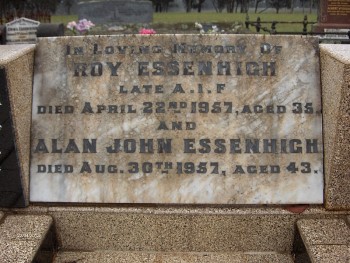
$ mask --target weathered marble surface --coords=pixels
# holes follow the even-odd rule
[[[33,112],[31,181],[31,201],[46,202],[163,203],[270,204],[293,203],[323,203],[323,173],[318,44],[314,38],[228,35],[154,35],[150,36],[99,36],[40,39],[36,54]],[[121,140],[121,152],[107,152],[112,149],[116,138]],[[171,130],[171,122],[182,122],[182,129]],[[158,140],[168,141],[168,147],[163,149],[158,147]],[[153,147],[140,145],[144,140],[153,140]],[[105,166],[105,172],[96,173],[95,165]],[[140,46],[149,46],[149,52],[140,52]],[[275,142],[271,140],[276,140],[276,150],[265,144]],[[142,85],[151,85],[148,94]],[[130,105],[124,114],[121,105]],[[249,149],[249,142],[260,144]],[[137,163],[140,168],[136,173],[133,163]],[[190,45],[197,48],[191,53]]]

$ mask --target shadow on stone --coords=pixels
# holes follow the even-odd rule
[[[52,225],[45,238],[33,261],[33,263],[42,263],[53,262],[54,257],[58,250],[59,244],[57,238],[55,227]]]
[[[311,261],[306,250],[306,248],[303,242],[298,229],[296,227],[294,240],[293,241],[293,247],[292,254],[294,254],[294,262],[297,263],[311,263]]]
[[[20,168],[16,151],[14,134],[11,117],[11,113],[5,69],[0,69],[0,118],[0,167],[0,207],[25,207],[25,203],[22,186]]]

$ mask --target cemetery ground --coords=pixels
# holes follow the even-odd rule
[[[223,33],[257,33],[254,27],[250,26],[250,30],[247,30],[245,26],[246,17],[247,15],[243,13],[226,13],[204,12],[200,13],[194,12],[190,13],[178,12],[173,12],[169,13],[153,13],[153,22],[150,24],[138,24],[118,25],[114,24],[104,25],[98,25],[91,30],[88,34],[137,34],[140,28],[144,27],[153,29],[158,33],[163,34],[167,33],[172,34],[185,34],[198,33],[199,31],[195,27],[195,22],[206,24],[214,24],[218,26],[219,30]],[[277,32],[302,32],[303,26],[302,22],[306,14],[308,18],[308,22],[316,22],[318,16],[314,13],[308,14],[298,13],[278,13],[248,13],[249,21],[255,22],[259,16],[262,22],[268,21],[289,22],[300,22],[300,24],[277,24]],[[77,21],[78,17],[74,15],[68,16],[52,16],[51,21],[53,23],[64,23],[66,26],[69,21]],[[266,24],[262,24],[262,26],[271,29],[271,23]],[[66,29],[66,35],[73,35],[70,31]],[[308,25],[308,33],[311,29],[311,25]],[[264,33],[262,29],[260,33]]]

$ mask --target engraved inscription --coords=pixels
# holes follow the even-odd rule
[[[317,39],[289,37],[214,35],[160,36],[130,36],[70,38],[39,41],[34,86],[31,180],[31,201],[118,203],[186,203],[239,204],[323,203],[323,189],[321,111]]]
[[[350,15],[350,2],[347,0],[328,0],[327,11],[330,14],[328,15],[342,16],[346,16]]]

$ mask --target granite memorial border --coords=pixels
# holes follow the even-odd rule
[[[0,148],[0,167],[1,165],[0,174],[1,174],[0,179],[0,205],[6,207],[17,206],[24,207],[25,204],[21,179],[21,174],[16,150],[15,149],[15,141],[12,121],[10,113],[11,113],[7,85],[6,72],[4,68],[0,68],[0,83],[1,87],[0,94],[1,99],[0,104],[1,109],[0,120],[0,138],[2,142]]]
[[[2,251],[0,257],[5,263],[10,258],[21,258],[34,246],[38,248],[50,220],[57,232],[59,250],[55,262],[79,261],[83,257],[87,260],[125,256],[132,258],[145,256],[144,251],[156,251],[157,256],[169,258],[169,252],[176,253],[176,260],[193,258],[191,254],[202,255],[211,262],[215,262],[212,253],[223,259],[244,255],[256,260],[303,262],[322,260],[345,263],[349,257],[349,161],[349,84],[350,48],[346,45],[318,45],[314,39],[301,37],[193,36],[137,36],[133,38],[84,37],[74,38],[53,38],[40,41],[38,45],[16,45],[0,46],[1,115],[12,119],[12,134],[0,132],[2,153],[5,140],[10,144],[14,142],[17,160],[10,168],[19,168],[19,172],[12,179],[4,168],[0,172],[0,218]],[[304,201],[310,205],[291,205],[281,202],[276,205],[262,205],[267,199],[259,198],[254,206],[249,205],[249,190],[257,186],[259,191],[272,184],[271,196],[280,191],[279,178],[295,178],[280,197],[296,204],[300,188],[311,176],[317,181],[304,191],[303,198],[323,198],[319,194],[325,185],[324,200],[312,202]],[[231,102],[238,122],[227,112],[206,112],[206,103],[200,106],[201,111],[193,117],[182,112],[161,112],[143,113],[144,102],[168,102]],[[192,163],[205,162],[206,158],[218,160],[221,174],[191,173],[193,164],[187,164],[182,174],[169,168],[167,174],[160,171],[140,173],[120,172],[129,163],[153,163],[160,160],[176,163]],[[194,182],[190,188],[183,187],[174,191],[183,194],[178,203],[149,204],[135,203],[150,193],[132,185],[136,179],[148,187],[146,179],[151,177],[157,202],[166,200],[157,187],[158,179],[188,179]],[[235,206],[241,202],[227,202],[223,197],[218,201],[209,190],[225,193],[224,189],[238,189],[229,184],[240,175],[251,180],[241,188],[244,205]],[[119,205],[128,201],[115,199],[116,205],[106,204],[109,191],[108,187],[119,176],[123,195],[135,193],[132,204]],[[31,193],[38,191],[42,192],[29,202],[29,162],[36,177],[36,169],[46,169],[44,185],[31,185]],[[140,153],[141,139],[154,139],[171,138],[171,153],[158,153],[158,144],[143,140],[143,148],[148,153]],[[23,191],[24,202],[10,202],[11,196],[3,193],[13,190]],[[262,133],[264,122],[270,125],[269,131],[276,130],[274,124],[292,133]],[[117,148],[117,153],[108,153],[107,147],[116,145],[114,139],[131,140]],[[197,149],[195,153],[184,153],[184,139],[195,139],[189,150]],[[323,132],[319,140],[321,107],[319,103],[322,90]],[[116,173],[102,173],[103,165],[109,163]],[[63,165],[71,165],[76,173],[60,172]],[[127,113],[128,108],[119,105],[139,105],[135,113]],[[315,172],[318,162],[324,163],[324,175]],[[32,93],[34,50],[36,55],[35,66],[34,97]],[[197,179],[215,179],[219,175],[223,185],[214,180],[207,184]],[[118,54],[119,47],[130,47],[130,53]],[[233,46],[246,47],[244,54],[236,52]],[[305,163],[309,163],[315,173],[306,173]],[[223,139],[228,143],[219,146],[215,144],[215,139]],[[109,130],[108,121],[127,126],[114,125],[115,130]],[[258,175],[265,176],[264,184],[257,185]],[[185,202],[192,194],[199,202]],[[51,202],[71,201],[80,199],[79,204]],[[147,45],[164,47],[164,53],[158,48],[147,49]],[[80,171],[85,161],[91,170]],[[263,106],[276,105],[274,113]],[[203,190],[210,198],[194,194]],[[232,128],[245,126],[241,130],[225,128],[227,123]],[[30,139],[30,125],[33,108],[32,135]],[[305,125],[314,126],[311,135]],[[259,164],[257,173],[250,163]],[[34,260],[34,249],[27,261]],[[90,196],[99,196],[100,200],[91,200]],[[234,143],[230,147],[231,139],[241,139]],[[203,139],[214,139],[214,145]],[[196,52],[205,44],[204,52]],[[183,104],[181,110],[192,109]],[[139,118],[147,128],[141,128]],[[270,123],[267,112],[274,118]],[[214,152],[218,148],[227,152]],[[118,76],[112,76],[113,68]],[[211,205],[189,205],[206,203]],[[196,123],[186,126],[186,122]],[[222,61],[230,64],[217,64]],[[95,164],[99,164],[97,173]]]
[[[24,207],[29,205],[29,185],[30,143],[31,112],[32,104],[32,89],[33,75],[34,53],[35,45],[11,45],[1,46],[0,67],[0,82],[1,86],[0,97],[0,191],[0,207]]]
[[[180,35],[134,36],[95,36],[80,38],[62,38],[40,39],[37,48],[33,91],[31,165],[31,201],[36,202],[138,203],[245,204],[323,203],[323,161],[321,104],[318,45],[315,38],[263,36],[217,35]]]

